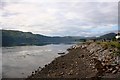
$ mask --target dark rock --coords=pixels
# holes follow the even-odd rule
[[[59,54],[62,55],[60,54],[65,54],[65,52],[61,52],[63,53],[57,53]]]
[[[31,73],[34,74],[34,72]]]
[[[73,50],[72,49],[72,48],[68,48],[67,51]]]
[[[84,58],[84,55],[81,55],[81,58]]]
[[[44,66],[47,67],[47,65]]]

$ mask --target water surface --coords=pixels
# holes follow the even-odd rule
[[[52,45],[38,46],[22,46],[6,47],[2,47],[2,77],[5,78],[24,78],[31,74],[32,71],[36,70],[39,66],[44,67],[44,65],[49,63],[57,57],[61,55],[56,54],[59,52],[65,52],[67,48],[68,48],[72,45],[70,44],[59,44],[55,45],[51,44]]]

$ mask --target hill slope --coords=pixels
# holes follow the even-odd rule
[[[103,35],[98,38],[103,39],[105,39],[110,40],[114,38],[115,38],[116,34],[114,33],[110,33]]]
[[[0,30],[1,33],[2,31],[2,46],[7,46],[22,45],[38,45],[49,44],[64,43],[69,43],[74,42],[76,38],[70,37],[51,37],[38,34],[34,34],[30,32],[15,31],[13,30]]]
[[[110,40],[114,38],[115,38],[116,34],[114,33],[109,33],[101,36],[97,38],[95,37],[87,37],[73,36],[58,37],[54,37],[46,36],[38,34],[34,34],[30,32],[26,32],[11,30],[0,30],[0,31],[2,34],[2,46],[10,46],[25,45],[39,45],[50,44],[65,43],[71,43],[77,41],[85,41],[85,39],[105,39]]]

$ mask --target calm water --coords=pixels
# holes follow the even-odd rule
[[[67,50],[66,49],[70,47],[72,45],[68,44],[70,45],[66,44],[68,45],[64,44],[54,45],[50,44],[52,45],[38,46],[23,46],[7,47],[3,47],[2,50],[2,77],[7,78],[24,78],[31,74],[32,71],[36,70],[39,66],[43,67],[44,65],[49,63],[57,57],[61,55],[56,54],[59,52],[63,52]]]

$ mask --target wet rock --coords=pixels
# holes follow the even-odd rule
[[[39,69],[42,69],[40,66]]]
[[[44,66],[47,67],[47,65]]]
[[[64,54],[66,53],[64,52],[60,53],[58,53],[59,55]]]
[[[34,72],[31,73],[34,74]]]
[[[39,72],[37,71],[36,69],[35,73]]]
[[[68,48],[67,51],[72,50],[71,48]]]

